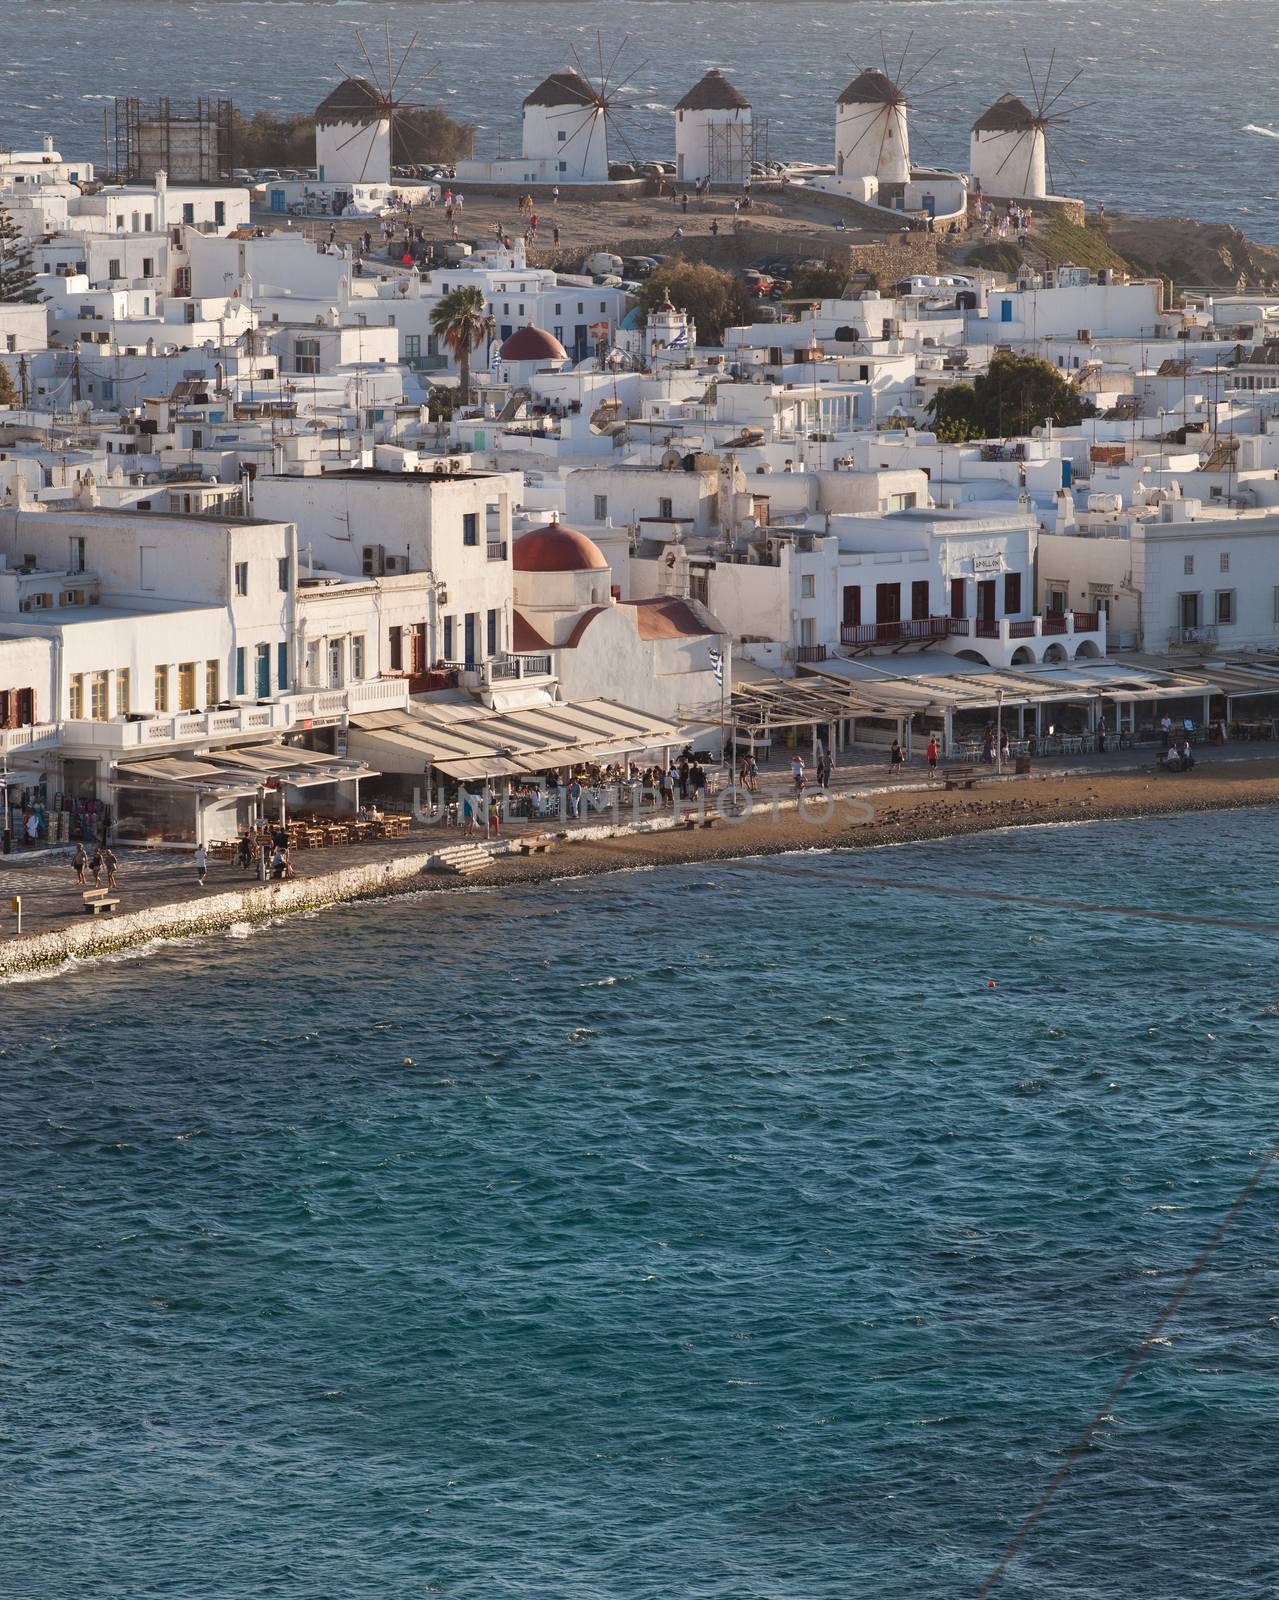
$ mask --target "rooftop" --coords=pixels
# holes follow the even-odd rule
[[[1005,93],[973,123],[973,132],[1027,131],[1037,126],[1035,115],[1020,97],[1011,93]]]
[[[884,73],[876,69],[868,69],[861,72],[840,95],[837,103],[841,105],[856,104],[881,104],[901,106],[906,104],[906,97],[900,88]]]
[[[380,97],[374,87],[364,77],[346,78],[333,89],[318,106],[316,112],[316,121],[371,122],[381,120],[384,115]]]
[[[557,107],[577,105],[584,106],[596,104],[597,98],[589,83],[573,68],[566,68],[549,76],[523,100],[523,106]]]
[[[676,111],[691,110],[750,109],[750,102],[730,83],[719,69],[709,69],[702,78],[675,106]]]

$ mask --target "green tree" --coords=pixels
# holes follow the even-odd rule
[[[5,365],[0,362],[0,408],[16,406],[19,398],[13,381]]]
[[[848,284],[849,274],[847,265],[829,259],[822,263],[802,264],[795,269],[792,275],[792,287],[788,298],[793,300],[804,299],[821,300],[842,298]]]
[[[259,111],[247,118],[238,111],[233,113],[233,144],[235,164],[252,169],[264,167],[309,168],[315,164],[315,119],[307,114],[277,116],[269,111]],[[394,164],[412,163],[451,162],[468,157],[473,150],[474,128],[457,123],[438,107],[419,107],[402,111],[395,116],[392,157]]]
[[[486,335],[491,337],[494,327],[493,318],[487,314],[483,292],[475,287],[459,287],[444,296],[431,312],[430,323],[432,330],[458,362],[460,372],[459,403],[464,406],[470,399],[470,359],[472,351]]]
[[[1066,426],[1077,424],[1094,409],[1051,364],[1034,357],[999,354],[991,361],[987,371],[966,382],[948,386],[937,393],[927,407],[939,437],[948,442],[1024,435],[1048,420]]]
[[[37,303],[43,298],[36,286],[33,257],[31,245],[20,232],[8,211],[0,206],[0,303]]]
[[[708,344],[719,344],[727,327],[751,323],[756,320],[755,307],[744,282],[736,276],[705,264],[677,259],[665,264],[642,285],[638,299],[646,315],[666,301],[684,310],[696,324],[699,341]]]

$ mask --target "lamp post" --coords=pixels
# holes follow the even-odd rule
[[[1002,708],[1004,691],[1001,687],[997,692],[997,712],[995,762],[996,775],[1002,774]]]

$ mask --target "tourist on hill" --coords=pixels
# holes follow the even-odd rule
[[[88,856],[82,842],[78,842],[73,855],[71,864],[79,885],[83,886],[85,882],[85,870],[88,865]]]

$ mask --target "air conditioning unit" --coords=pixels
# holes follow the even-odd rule
[[[380,576],[387,570],[389,565],[386,561],[384,547],[380,545],[371,545],[363,547],[362,571],[364,576]]]
[[[385,556],[384,569],[386,574],[392,574],[401,573],[407,570],[407,563],[405,558],[393,555]]]

